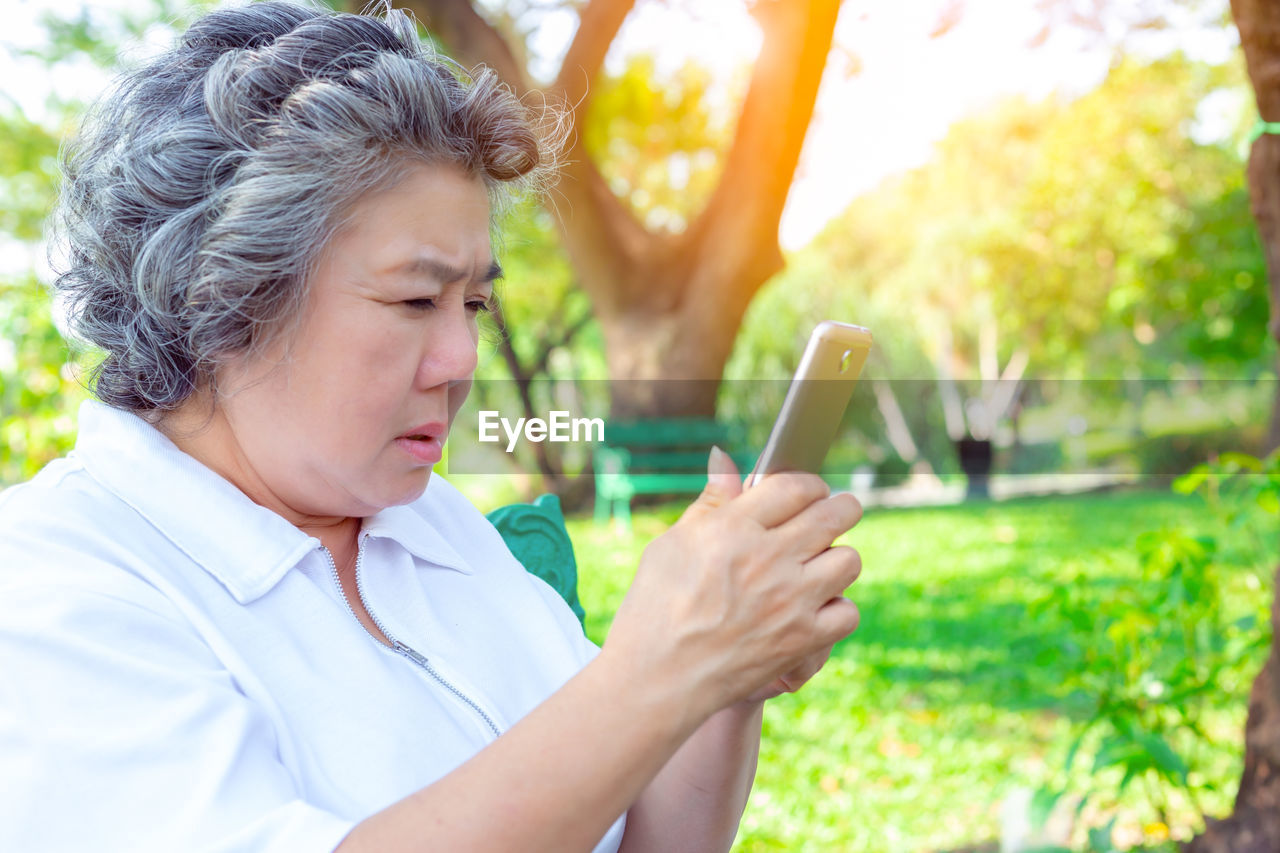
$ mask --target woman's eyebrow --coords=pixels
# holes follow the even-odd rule
[[[443,284],[451,283],[465,278],[468,274],[468,270],[451,265],[436,258],[425,256],[419,256],[396,268],[392,272],[429,276]],[[504,273],[499,263],[495,259],[482,276],[477,279],[477,283],[489,283],[503,277]]]

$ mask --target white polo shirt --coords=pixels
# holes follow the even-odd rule
[[[0,497],[0,851],[64,851],[319,853],[333,850],[357,822],[438,779],[465,761],[561,686],[597,652],[560,596],[516,561],[482,513],[437,474],[420,500],[366,518],[360,537],[359,585],[369,613],[402,648],[398,652],[375,640],[351,612],[321,543],[246,497],[134,414],[89,401],[82,407],[76,451]],[[621,817],[595,850],[616,852],[625,824]],[[489,792],[496,807],[505,795],[500,788]]]

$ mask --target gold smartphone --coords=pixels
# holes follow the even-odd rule
[[[864,327],[825,320],[813,330],[766,444],[747,482],[748,489],[769,474],[786,470],[819,473],[830,445],[834,439],[872,344],[872,334]]]

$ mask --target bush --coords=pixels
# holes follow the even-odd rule
[[[875,477],[874,483],[878,487],[887,487],[901,485],[910,477],[910,466],[897,453],[890,453],[874,465]]]
[[[1132,451],[1139,470],[1143,475],[1174,478],[1195,466],[1210,461],[1227,449],[1234,448],[1250,453],[1259,453],[1265,436],[1260,426],[1222,428],[1196,433],[1160,435],[1143,439]]]
[[[1171,481],[1193,467],[1211,460],[1226,449],[1238,449],[1247,453],[1260,454],[1266,437],[1260,423],[1246,426],[1221,427],[1194,432],[1181,432],[1132,437],[1115,434],[1102,434],[1089,437],[1087,463],[1092,466],[1117,467],[1147,476],[1165,478]]]
[[[1065,763],[1069,770],[1077,754],[1093,751],[1091,796],[1108,787],[1099,780],[1103,771],[1119,771],[1118,794],[1133,782],[1146,781],[1152,793],[1152,804],[1161,823],[1168,824],[1169,789],[1181,789],[1196,803],[1205,774],[1193,775],[1210,737],[1201,720],[1226,683],[1247,683],[1255,658],[1270,643],[1265,600],[1242,611],[1227,607],[1223,593],[1227,574],[1219,536],[1190,534],[1180,527],[1166,527],[1140,534],[1136,542],[1143,576],[1115,584],[1100,608],[1086,575],[1058,588],[1032,606],[1033,616],[1054,612],[1093,635],[1093,642],[1083,649],[1084,664],[1078,690],[1093,706],[1087,722],[1080,726]],[[1263,460],[1241,453],[1222,453],[1213,464],[1201,464],[1174,483],[1174,490],[1184,494],[1201,491],[1213,513],[1232,530],[1261,521],[1260,543],[1274,539],[1275,520],[1280,518],[1280,451]],[[1199,452],[1204,444],[1167,442],[1177,452]],[[1065,794],[1065,790],[1040,792],[1052,801]],[[1263,546],[1258,553],[1270,559],[1270,549]]]
[[[1017,474],[1046,473],[1059,471],[1064,468],[1065,455],[1062,443],[1058,441],[1045,442],[1023,443],[1000,449],[997,453],[995,471],[1000,473]]]

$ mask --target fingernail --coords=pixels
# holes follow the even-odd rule
[[[709,455],[708,470],[708,482],[731,494],[737,494],[741,489],[741,480],[736,465],[731,456],[717,446],[713,446]]]

